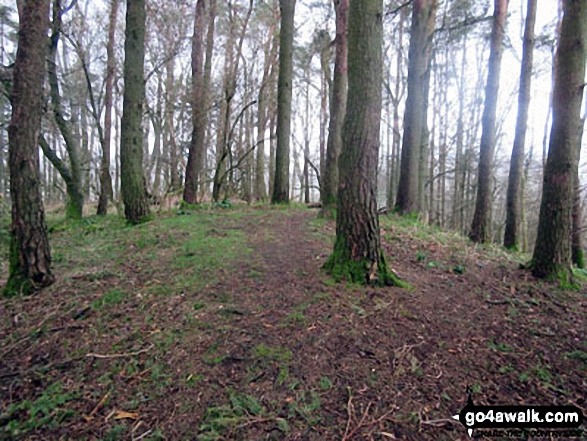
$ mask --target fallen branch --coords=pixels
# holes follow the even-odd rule
[[[94,416],[102,406],[103,406],[110,395],[110,391],[109,390],[90,413],[89,415],[83,415],[83,416],[86,421],[87,422],[91,422],[94,418]]]
[[[152,344],[147,348],[145,348],[135,352],[115,354],[102,354],[92,353],[86,354],[86,357],[91,357],[101,359],[112,359],[130,357],[138,355],[142,353],[144,353],[152,349],[155,346]]]

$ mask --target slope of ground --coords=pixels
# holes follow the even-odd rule
[[[320,269],[330,250],[334,232],[334,223],[315,221],[316,213],[308,209],[207,210],[165,215],[138,227],[126,227],[119,218],[89,218],[76,224],[56,223],[51,234],[58,283],[31,298],[0,300],[0,439],[177,440],[459,440],[468,438],[462,426],[449,418],[464,406],[469,385],[478,404],[573,404],[586,411],[587,369],[587,297],[579,290],[562,291],[554,285],[534,280],[528,272],[518,269],[519,257],[495,249],[475,247],[463,239],[402,219],[382,217],[382,237],[391,266],[413,289],[357,287],[334,283]]]

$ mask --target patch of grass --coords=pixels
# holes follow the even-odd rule
[[[44,427],[51,428],[63,423],[74,416],[74,412],[66,408],[66,403],[74,399],[77,394],[70,392],[65,392],[61,382],[56,382],[47,387],[37,399],[33,400],[26,400],[9,406],[5,415],[0,415],[0,424],[7,420],[7,425],[0,426],[0,434],[3,432],[10,437],[20,437],[31,431],[40,429]]]
[[[505,366],[500,367],[498,371],[502,374],[506,374],[514,372],[514,369],[512,365],[510,364],[508,364]]]
[[[195,301],[192,306],[195,311],[200,310],[204,308],[205,308],[206,304],[205,303],[200,301]]]
[[[489,342],[489,348],[496,351],[507,353],[513,352],[513,348],[505,343],[493,341]]]
[[[322,376],[320,379],[319,384],[320,389],[323,391],[327,391],[331,389],[333,385],[332,381],[326,376]]]
[[[464,265],[456,264],[458,265],[454,265],[453,270],[454,273],[457,274],[461,275],[465,273],[466,272],[466,268]]]
[[[122,303],[126,298],[126,293],[118,289],[114,289],[103,294],[98,300],[94,301],[92,305],[94,310],[98,310],[104,307],[108,307],[116,305]]]
[[[219,343],[214,343],[207,349],[202,358],[204,362],[209,365],[217,365],[223,362],[226,357],[226,354],[217,354],[219,347]]]
[[[105,438],[103,438],[103,441],[117,441],[123,439],[127,429],[125,426],[119,425],[115,425],[110,429]]]
[[[276,382],[279,386],[283,385],[289,376],[289,369],[287,365],[281,365],[280,368],[278,376]]]
[[[256,358],[271,360],[279,362],[288,362],[292,359],[292,354],[290,350],[286,348],[279,346],[275,347],[271,347],[262,343],[253,348],[253,353]]]
[[[199,382],[200,383],[201,382],[206,378],[202,375],[195,375],[191,374],[187,377],[186,381],[186,385],[190,387],[197,387]]]
[[[576,350],[574,351],[565,353],[566,357],[571,359],[580,361],[586,364],[587,364],[587,352],[585,351],[580,350]]]
[[[226,439],[224,436],[226,432],[251,418],[263,416],[267,414],[266,409],[254,396],[243,394],[229,389],[229,403],[220,405],[211,406],[206,410],[203,421],[199,429],[197,441],[210,441],[222,439]]]
[[[297,399],[288,403],[288,415],[291,419],[297,415],[301,417],[311,426],[316,426],[320,421],[320,417],[315,413],[321,408],[321,403],[319,395],[314,391],[310,391],[309,393],[303,392],[301,394]]]
[[[250,278],[257,279],[263,277],[263,272],[255,270],[256,269],[251,269],[248,274]]]
[[[307,323],[307,319],[302,311],[294,311],[286,316],[282,321],[282,326],[287,326],[306,325]]]

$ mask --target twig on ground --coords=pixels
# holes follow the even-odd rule
[[[152,432],[152,429],[150,429],[138,437],[134,438],[133,437],[133,441],[140,441],[138,440],[142,439],[148,435]]]
[[[103,406],[110,395],[110,391],[109,390],[90,413],[89,415],[83,415],[84,419],[88,422],[92,421],[94,418],[94,416],[102,406]]]
[[[142,353],[144,353],[150,350],[154,347],[154,344],[152,344],[147,348],[145,348],[135,352],[115,354],[102,354],[92,353],[86,354],[86,357],[91,357],[101,359],[110,359],[130,357],[138,355]]]
[[[355,428],[343,437],[342,441],[344,441],[351,440],[354,435],[357,431],[363,427],[378,423],[380,421],[378,420],[374,420],[368,423],[364,423],[365,420],[367,416],[372,403],[369,403],[366,408],[360,420]]]

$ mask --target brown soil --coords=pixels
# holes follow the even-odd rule
[[[57,285],[31,298],[0,302],[0,439],[10,405],[37,399],[48,386],[57,383],[74,396],[55,408],[75,412],[56,421],[57,409],[51,424],[27,430],[22,439],[140,439],[315,440],[468,440],[464,427],[449,418],[464,406],[470,385],[476,404],[577,405],[587,414],[585,395],[587,388],[586,359],[587,299],[584,292],[562,291],[552,285],[538,282],[506,258],[493,257],[467,244],[465,248],[409,236],[409,230],[388,226],[382,234],[390,265],[413,289],[359,287],[333,283],[320,269],[330,250],[334,224],[314,223],[316,212],[304,210],[269,210],[260,216],[242,218],[238,227],[244,231],[252,253],[245,263],[219,270],[220,276],[197,292],[183,291],[167,297],[144,295],[147,286],[165,282],[166,264],[147,268],[129,249],[129,257],[114,276],[96,278],[93,274],[76,274],[61,278]],[[135,295],[105,318],[88,307],[99,292],[118,286],[131,287]],[[32,410],[22,409],[8,418],[23,425]],[[210,234],[222,235],[224,225],[217,225]]]

